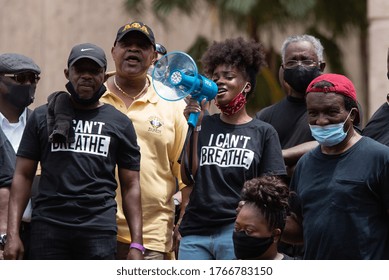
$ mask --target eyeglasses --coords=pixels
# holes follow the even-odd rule
[[[317,65],[318,63],[316,61],[310,60],[289,60],[283,64],[283,67],[287,69],[292,68],[294,68],[298,66],[299,65],[301,65],[305,67],[313,67]]]
[[[2,76],[11,78],[12,79],[21,84],[24,84],[28,82],[28,81],[32,84],[37,83],[40,79],[39,75],[31,72],[22,72],[24,73],[10,74],[1,74]]]

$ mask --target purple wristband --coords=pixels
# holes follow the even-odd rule
[[[136,249],[140,251],[144,254],[145,250],[146,250],[144,246],[143,245],[138,243],[132,242],[130,245],[130,249],[132,248]]]

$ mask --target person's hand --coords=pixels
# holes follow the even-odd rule
[[[5,260],[22,260],[24,255],[24,247],[22,242],[19,236],[9,236],[8,235],[6,244],[4,249],[3,256]]]
[[[180,224],[178,223],[177,223],[174,228],[173,233],[173,243],[171,252],[172,250],[173,252],[174,250],[176,259],[178,259],[178,254],[179,246],[181,238],[182,238],[180,233],[178,229]]]
[[[197,125],[198,126],[200,125],[205,111],[206,111],[209,106],[208,105],[208,101],[205,99],[202,100],[200,105],[200,103],[195,99],[191,98],[186,100],[187,104],[187,105],[184,110],[184,115],[187,120],[189,119],[189,115],[192,113],[200,113],[198,118]]]
[[[139,250],[134,248],[130,248],[127,256],[127,260],[144,260],[143,253]]]
[[[184,115],[187,120],[188,120],[190,114],[193,113],[200,113],[202,111],[201,107],[199,103],[196,99],[190,98],[192,99],[188,99],[187,104],[187,105],[184,110]]]

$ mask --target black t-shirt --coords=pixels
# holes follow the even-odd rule
[[[110,105],[106,104],[98,108],[90,110],[75,110],[75,117],[73,123],[76,139],[75,143],[59,144],[49,143],[46,115],[47,111],[47,105],[40,106],[34,111],[27,123],[17,155],[37,161],[40,161],[42,170],[38,193],[33,211],[32,220],[40,220],[59,225],[76,228],[86,228],[90,229],[116,231],[116,211],[115,192],[117,185],[115,178],[115,172],[116,164],[121,168],[133,170],[140,170],[140,153],[134,128],[129,118]]]
[[[290,184],[291,188],[291,197],[290,206],[292,211],[302,219],[305,252],[304,259],[389,259],[389,218],[387,212],[389,208],[389,148],[367,137],[363,137],[347,151],[338,155],[324,155],[318,147],[304,155],[298,162]]]
[[[389,146],[389,107],[388,103],[385,102],[373,115],[365,127],[362,132],[362,135],[367,136],[385,145]]]
[[[279,102],[263,109],[256,114],[256,118],[268,123],[274,127],[278,134],[282,149],[286,149],[310,141],[314,141],[308,123],[305,99],[295,98],[288,96]]]
[[[207,235],[219,227],[233,223],[236,217],[236,208],[240,199],[240,194],[244,181],[268,173],[276,175],[285,175],[285,167],[277,134],[272,126],[259,120],[255,119],[245,124],[237,125],[227,124],[220,120],[220,114],[205,116],[202,122],[202,128],[198,136],[198,154],[199,164],[195,178],[195,184],[180,227],[180,232],[183,236],[192,234]]]

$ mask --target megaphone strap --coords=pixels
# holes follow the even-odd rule
[[[189,185],[193,185],[194,183],[194,178],[192,172],[193,151],[193,138],[191,137],[193,132],[193,128],[192,126],[188,126],[188,131],[180,157],[179,162],[184,167],[185,175],[187,179],[187,182],[183,182]],[[187,151],[187,150],[189,144],[189,151]]]

